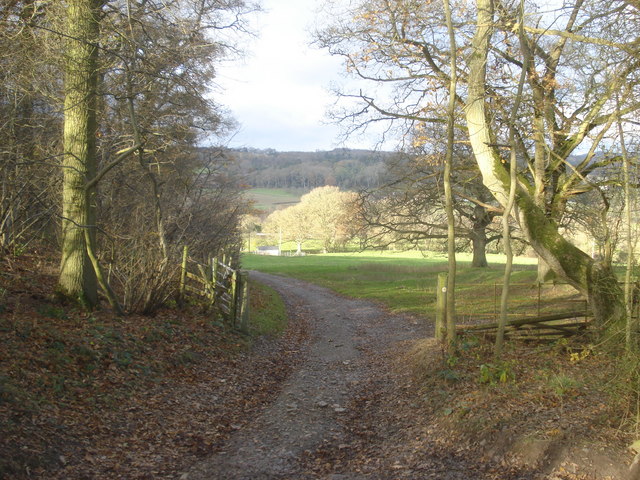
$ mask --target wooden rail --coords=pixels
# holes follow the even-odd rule
[[[525,339],[549,339],[573,336],[585,331],[588,327],[591,321],[591,313],[583,311],[573,312],[565,312],[535,317],[522,318],[508,321],[505,328],[505,335]],[[498,323],[489,323],[491,324],[469,325],[458,326],[457,330],[462,333],[475,333],[484,335],[495,336],[498,328]]]
[[[225,256],[218,258],[212,257],[207,264],[200,263],[188,257],[188,248],[184,246],[179,291],[179,301],[183,302],[189,297],[194,297],[201,301],[207,309],[217,312],[234,328],[244,331],[248,328],[249,309],[248,294],[249,296],[248,273],[231,267],[231,259]]]
[[[542,300],[542,285],[538,284],[529,286],[537,290],[537,294],[533,299],[537,302],[529,309],[538,315],[529,316],[508,320],[505,329],[505,335],[525,339],[555,339],[575,335],[586,330],[591,322],[592,315],[586,306],[582,309],[548,314],[541,314]],[[435,335],[437,339],[444,339],[446,319],[446,295],[447,273],[441,273],[438,277],[436,292],[436,312]],[[491,323],[468,325],[459,325],[455,328],[461,333],[471,333],[492,336],[497,334],[498,325],[495,321]],[[497,307],[497,285],[496,283],[494,299],[494,320],[498,318]],[[479,318],[478,314],[470,314],[471,318]]]

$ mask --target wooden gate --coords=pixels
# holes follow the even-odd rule
[[[185,245],[183,252],[183,257],[179,293],[179,300],[184,301],[188,296],[198,298],[209,310],[220,313],[223,317],[232,327],[243,331],[247,331],[249,314],[248,305],[248,273],[231,267],[231,257],[224,256],[220,258],[211,257],[206,265],[189,258],[188,249]]]

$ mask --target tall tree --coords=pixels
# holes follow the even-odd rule
[[[638,319],[633,318],[633,306],[634,302],[633,295],[632,273],[634,264],[634,256],[635,252],[633,240],[633,224],[632,203],[630,165],[630,160],[627,148],[625,134],[622,122],[618,114],[617,123],[618,136],[623,163],[622,167],[623,173],[624,219],[624,223],[626,246],[626,264],[624,280],[624,299],[626,318],[625,341],[626,348],[628,353],[636,353],[637,349]]]
[[[456,100],[468,128],[468,137],[485,184],[502,206],[507,204],[510,187],[508,160],[503,150],[508,141],[510,116],[525,55],[530,57],[522,103],[516,129],[518,177],[514,215],[527,239],[538,254],[559,276],[587,296],[600,325],[607,329],[620,321],[624,313],[621,291],[607,262],[597,262],[571,244],[558,228],[571,198],[599,188],[589,177],[602,165],[616,158],[598,158],[598,147],[617,116],[612,99],[616,92],[630,92],[637,88],[640,57],[637,29],[637,10],[626,2],[615,3],[615,8],[603,9],[603,4],[595,0],[577,0],[564,4],[551,12],[528,3],[522,37],[518,37],[518,12],[512,3],[484,0],[473,5],[460,1],[453,10],[459,47],[465,50],[458,63],[459,77],[466,87],[459,90]],[[342,95],[358,104],[341,117],[355,129],[385,119],[411,125],[443,122],[443,114],[437,107],[440,92],[448,87],[450,75],[442,10],[440,2],[417,2],[410,0],[376,0],[357,4],[320,35],[321,42],[334,53],[345,57],[347,68],[366,84],[358,84],[358,93]],[[626,115],[640,108],[633,95],[625,94],[621,113]],[[577,164],[569,157],[585,144],[589,151]],[[394,85],[393,90],[380,85]]]
[[[62,223],[62,255],[59,282],[60,293],[93,307],[97,302],[97,287],[96,274],[89,258],[86,241],[95,238],[95,187],[87,188],[87,183],[94,178],[96,171],[97,99],[99,22],[103,0],[70,0],[67,5],[65,34],[66,42],[64,67],[65,71],[64,132]],[[91,229],[91,234],[86,237],[84,229]]]
[[[414,154],[399,154],[387,162],[385,174],[381,178],[381,185],[372,190],[361,192],[362,213],[366,224],[370,225],[368,241],[377,246],[397,244],[420,248],[430,239],[447,239],[447,224],[443,199],[443,170],[442,159],[444,147],[440,139],[434,136],[429,140],[431,153],[422,152]],[[452,192],[454,196],[455,234],[459,243],[469,244],[473,254],[472,267],[488,267],[486,252],[489,245],[500,238],[494,227],[494,219],[501,214],[502,207],[497,204],[482,183],[471,153],[462,145],[456,145],[454,156],[456,164],[452,172]]]
[[[171,264],[171,258],[186,242],[194,254],[206,256],[237,243],[239,218],[244,207],[239,198],[238,182],[221,169],[230,159],[219,150],[199,151],[197,143],[206,138],[209,143],[230,125],[218,104],[211,99],[208,87],[212,85],[215,61],[235,51],[239,33],[245,33],[245,14],[255,6],[243,0],[132,0],[43,2],[34,0],[14,0],[0,4],[0,112],[4,120],[0,124],[0,244],[4,248],[58,236],[57,227],[62,223],[62,255],[58,291],[91,307],[97,300],[96,279],[111,297],[106,279],[100,276],[100,263],[110,262],[111,278],[131,308],[145,310],[170,294],[165,285],[158,291],[158,278],[171,278],[171,272],[156,268]]]
[[[576,114],[584,109],[588,111],[576,132],[569,134],[565,131],[553,130],[550,158],[544,154],[548,150],[546,128],[557,124],[554,111],[549,111],[549,107],[557,102],[554,84],[548,85],[539,88],[537,84],[538,74],[534,64],[528,71],[530,84],[535,100],[536,94],[545,96],[539,103],[534,103],[533,127],[534,135],[533,182],[528,182],[522,178],[515,191],[515,215],[529,242],[536,252],[556,273],[586,296],[601,327],[612,332],[618,332],[624,315],[621,291],[610,264],[597,262],[569,242],[559,231],[555,219],[567,203],[566,193],[558,190],[567,155],[585,138],[588,132],[613,120],[612,112],[603,115],[606,102],[621,83],[620,79],[612,78],[602,97],[595,100],[588,98],[587,109],[583,104]],[[496,23],[494,4],[491,0],[479,0],[477,6],[477,19],[469,67],[469,90],[466,113],[470,141],[485,184],[501,204],[507,205],[511,181],[497,146],[498,130],[492,121],[488,106],[490,101],[487,67]],[[579,0],[573,7],[566,22],[566,36],[561,35],[544,58],[546,62],[548,81],[554,81],[567,38],[574,27],[582,4]],[[584,181],[584,176],[568,174],[573,180],[562,185],[563,189],[578,185],[577,177]],[[626,64],[617,73],[625,77],[633,71]],[[534,49],[534,44],[530,41],[523,41],[523,49]],[[548,51],[539,43],[535,45],[539,54]]]
[[[515,202],[517,175],[517,157],[516,130],[515,126],[520,108],[528,66],[529,58],[525,56],[523,67],[521,71],[518,86],[509,121],[509,191],[502,220],[503,230],[503,242],[506,259],[500,306],[500,314],[495,343],[495,355],[498,359],[502,354],[508,314],[508,303],[510,292],[510,285],[513,261],[513,254],[511,234],[509,221]],[[520,0],[518,36],[522,39],[524,34],[523,28],[524,16],[524,0]]]
[[[449,41],[450,74],[449,85],[449,98],[447,108],[447,145],[445,158],[444,181],[445,205],[447,220],[448,270],[447,289],[446,296],[447,300],[446,309],[447,343],[450,351],[454,350],[456,346],[455,290],[456,282],[456,241],[455,234],[454,199],[451,184],[454,154],[455,138],[456,105],[457,87],[457,48],[454,28],[449,0],[443,0],[445,19]]]

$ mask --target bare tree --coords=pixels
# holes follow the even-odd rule
[[[386,171],[381,178],[379,188],[361,192],[362,212],[365,224],[369,225],[368,242],[379,247],[394,244],[404,245],[408,248],[422,248],[426,239],[447,239],[447,224],[444,205],[442,152],[439,148],[443,143],[434,136],[430,153],[400,154],[387,162]],[[471,248],[473,254],[472,266],[481,268],[488,266],[486,254],[488,245],[501,238],[495,228],[494,219],[501,214],[502,208],[492,198],[482,183],[470,153],[458,145],[455,152],[456,167],[452,172],[452,192],[454,196],[455,234],[458,239],[458,249]]]
[[[518,11],[511,4],[486,0],[471,8],[453,8],[453,20],[463,55],[459,55],[458,76],[465,86],[458,91],[456,102],[464,118],[473,152],[485,184],[500,205],[507,205],[510,187],[508,157],[505,153],[510,131],[509,121],[525,56],[529,57],[522,103],[515,130],[518,164],[515,217],[525,236],[539,256],[560,277],[587,296],[602,329],[616,329],[623,315],[621,291],[607,262],[596,262],[569,242],[558,230],[570,199],[589,191],[598,191],[598,184],[589,178],[599,167],[617,159],[597,157],[598,147],[616,118],[614,99],[616,92],[625,92],[621,114],[626,115],[640,108],[630,92],[637,88],[639,55],[636,34],[637,9],[625,3],[616,3],[614,8],[603,11],[600,1],[583,0],[567,3],[552,12],[528,4],[522,35],[518,36]],[[342,92],[342,98],[351,101],[340,116],[347,124],[347,131],[388,120],[407,126],[444,122],[438,102],[450,81],[446,41],[447,37],[441,4],[401,0],[381,1],[356,4],[321,34],[318,39],[332,52],[343,56],[348,70],[361,80],[357,93]],[[572,163],[570,157],[578,147],[587,145],[588,152],[578,164]],[[603,198],[601,210],[607,209]]]
[[[14,166],[35,165],[34,173],[48,165],[55,168],[59,152],[64,150],[62,175],[40,174],[47,185],[36,198],[23,195],[35,182],[15,182],[16,175],[4,163],[0,168],[4,186],[0,222],[5,241],[14,242],[18,215],[25,209],[14,200],[21,197],[50,206],[45,219],[62,219],[62,257],[59,292],[90,306],[97,302],[96,275],[112,304],[115,297],[107,282],[108,276],[120,287],[136,283],[123,279],[136,263],[121,257],[127,246],[138,245],[137,253],[154,258],[143,270],[151,276],[171,278],[170,260],[184,243],[220,248],[237,245],[239,219],[245,205],[239,198],[237,183],[221,169],[229,160],[225,155],[201,155],[197,145],[200,140],[215,138],[229,126],[222,109],[206,95],[214,77],[213,63],[235,49],[235,34],[245,32],[243,18],[254,6],[241,0],[220,3],[212,0],[197,1],[77,0],[64,3],[23,0],[1,5],[0,18],[4,28],[0,40],[11,52],[0,57],[10,68],[6,73],[12,77],[0,97],[3,111],[11,112],[13,126],[0,132],[3,138],[16,138],[16,124],[28,125],[33,155],[15,143],[6,153]],[[23,104],[42,99],[35,111],[54,125],[64,116],[65,129],[64,146],[36,123],[16,122],[20,110],[9,108],[9,95],[17,95],[22,88]],[[27,60],[46,72],[50,91],[46,93],[37,82],[22,82],[20,65],[12,60],[22,47]],[[64,57],[52,46],[50,54],[38,59],[26,45],[43,43],[41,37],[66,46]],[[62,176],[64,188],[62,208],[51,209],[50,194],[60,193],[55,181]],[[103,276],[101,264],[107,262],[109,274]],[[206,233],[194,224],[199,221],[210,231]],[[63,70],[65,105],[61,106]],[[206,215],[207,208],[215,208],[215,215]],[[41,228],[40,221],[33,220],[34,227]],[[22,116],[30,122],[34,115]],[[29,219],[21,223],[29,229]],[[130,222],[129,214],[139,223]]]
[[[29,1],[3,2],[0,7],[0,118],[0,249],[16,252],[44,238],[53,242],[56,237],[56,218],[60,212],[59,200],[60,178],[58,168],[61,122],[59,112],[60,87],[59,76],[53,75],[54,70],[47,61],[50,50],[59,50],[60,40],[41,28],[48,24],[47,12],[52,6],[44,3]],[[32,54],[36,51],[42,53],[38,58]]]

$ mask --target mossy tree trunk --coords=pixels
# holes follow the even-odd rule
[[[98,39],[99,33],[99,11],[103,0],[69,0],[67,4],[65,61],[64,144],[63,168],[62,231],[62,255],[59,279],[59,292],[90,307],[97,303],[97,284],[95,272],[87,252],[86,238],[93,239],[95,220],[95,188],[87,188],[88,182],[94,178],[96,170],[96,108]],[[86,228],[92,228],[91,235],[85,236]]]
[[[540,205],[537,198],[535,185],[530,185],[522,179],[518,183],[513,214],[534,250],[562,280],[566,281],[586,296],[600,327],[609,332],[621,332],[624,324],[624,309],[622,291],[609,264],[595,262],[591,257],[573,245],[560,234],[557,224]],[[508,170],[496,147],[495,135],[487,115],[486,70],[490,40],[493,33],[494,15],[492,0],[477,0],[477,27],[472,43],[472,53],[469,66],[469,81],[466,117],[470,140],[476,160],[483,177],[483,182],[501,205],[506,206],[511,182]],[[534,179],[538,184],[541,179]]]

